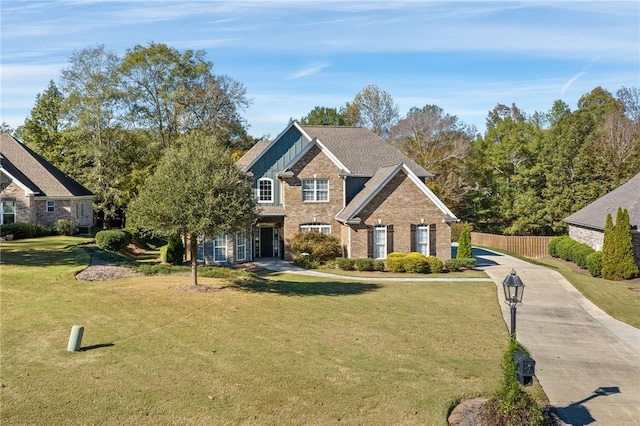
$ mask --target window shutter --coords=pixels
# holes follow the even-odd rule
[[[394,246],[393,242],[394,238],[394,232],[393,225],[387,225],[387,231],[386,229],[387,235],[387,255],[393,252],[394,250]]]
[[[412,252],[416,252],[417,250],[417,242],[416,235],[417,225],[411,223],[410,228],[410,251]]]
[[[434,256],[436,256],[436,246],[437,242],[436,235],[436,224],[430,224],[429,227],[429,255]]]
[[[369,258],[373,258],[374,246],[373,231],[373,227],[369,226],[367,228],[367,255]]]

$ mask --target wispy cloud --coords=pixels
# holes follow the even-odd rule
[[[309,76],[320,72],[331,65],[329,62],[313,62],[306,67],[299,71],[289,76],[289,79],[296,79]]]
[[[587,73],[586,71],[581,71],[575,75],[568,81],[564,84],[560,92],[560,96],[564,96],[565,92],[569,89],[570,86]]]

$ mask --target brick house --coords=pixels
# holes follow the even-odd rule
[[[406,252],[417,251],[446,260],[451,256],[451,222],[459,221],[425,184],[425,179],[431,177],[430,173],[367,128],[331,126],[305,126],[293,121],[272,141],[262,140],[237,161],[238,166],[253,177],[255,195],[258,202],[260,218],[252,231],[236,235],[222,235],[205,241],[199,247],[198,259],[206,263],[228,262],[235,263],[262,257],[291,259],[290,239],[299,232],[316,231],[333,235],[342,242],[345,257],[357,258],[368,257],[383,259],[392,251]]]
[[[54,226],[59,219],[72,219],[82,233],[89,233],[93,220],[93,204],[94,194],[51,164],[7,133],[1,132],[0,144],[0,224],[19,222],[40,224]]]
[[[604,240],[604,231],[607,215],[611,213],[614,225],[616,219],[618,208],[627,209],[629,215],[636,263],[640,266],[640,172],[627,182],[571,215],[564,220],[568,225],[569,236],[573,239],[591,246],[594,250],[601,251]]]

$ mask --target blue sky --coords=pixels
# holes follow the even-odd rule
[[[640,1],[587,1],[445,1],[195,1],[104,1],[98,0],[28,1],[1,0],[1,53],[0,120],[15,128],[23,123],[33,107],[36,95],[46,89],[50,80],[57,82],[73,51],[101,44],[121,55],[137,44],[164,43],[179,50],[204,49],[217,74],[225,74],[244,84],[253,103],[244,113],[251,136],[277,135],[292,118],[301,118],[316,106],[341,107],[365,87],[373,83],[390,94],[404,116],[410,108],[433,103],[484,133],[487,113],[499,103],[514,104],[526,112],[549,111],[555,99],[562,99],[574,110],[578,99],[598,85],[614,93],[623,86],[640,86]]]

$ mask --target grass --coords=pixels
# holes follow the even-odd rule
[[[608,314],[617,319],[635,327],[640,328],[640,287],[640,283],[637,279],[632,281],[614,281],[591,277],[586,271],[579,270],[571,264],[557,259],[536,259],[536,263],[556,269],[577,289],[588,299]]]
[[[209,292],[189,291],[189,276],[144,276],[100,282],[79,282],[73,276],[89,263],[89,253],[76,245],[84,239],[65,237],[46,238],[2,243],[0,298],[1,401],[0,423],[4,425],[133,424],[412,424],[445,425],[447,412],[456,401],[466,396],[491,395],[499,387],[501,376],[500,361],[509,339],[491,283],[466,282],[390,283],[345,282],[275,273],[265,279],[241,277],[199,278]],[[71,325],[85,326],[81,352],[66,352]]]
[[[485,272],[478,270],[469,270],[461,272],[431,273],[426,274],[412,273],[397,273],[387,272],[365,271],[348,271],[337,269],[319,268],[318,271],[330,273],[335,275],[360,277],[364,279],[381,277],[388,278],[416,278],[420,279],[427,278],[431,279],[442,278],[488,278],[488,276]]]

